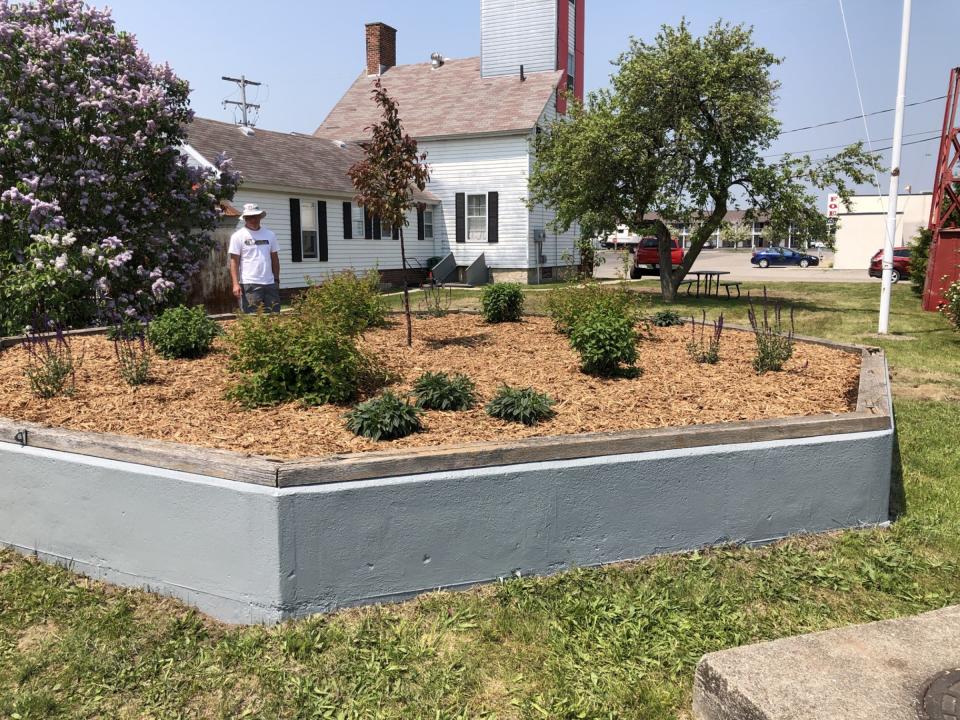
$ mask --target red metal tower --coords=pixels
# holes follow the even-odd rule
[[[960,118],[957,113],[960,100],[960,66],[951,71],[945,109],[942,139],[937,159],[930,218],[928,226],[932,233],[932,239],[924,288],[923,305],[925,310],[936,311],[943,301],[943,293],[950,284],[960,278]]]

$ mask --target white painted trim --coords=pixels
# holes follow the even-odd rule
[[[185,143],[180,146],[180,152],[186,155],[195,161],[202,167],[214,171],[219,178],[220,174],[220,171],[198,151],[190,145]]]

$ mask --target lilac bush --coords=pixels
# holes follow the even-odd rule
[[[189,107],[189,86],[166,65],[154,65],[129,34],[117,30],[108,10],[91,9],[80,0],[44,0],[14,4],[0,0],[0,335],[21,330],[28,319],[40,313],[66,325],[150,316],[158,307],[180,300],[208,247],[221,210],[221,200],[231,198],[239,180],[224,158],[217,159],[217,169],[191,167],[179,151],[193,114]]]

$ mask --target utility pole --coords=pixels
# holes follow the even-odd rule
[[[899,71],[893,138],[886,235],[883,247],[881,296],[878,334],[888,334],[892,286],[893,252],[895,237],[902,141],[906,78],[908,58],[911,10],[911,0],[904,0],[901,39]]]
[[[222,105],[226,108],[229,105],[235,105],[241,107],[242,119],[241,125],[244,127],[251,127],[248,115],[248,108],[259,110],[261,105],[248,103],[246,97],[246,86],[261,86],[260,82],[251,81],[246,79],[243,74],[239,78],[235,78],[226,76],[222,76],[222,80],[236,83],[240,86],[241,96],[241,101],[224,100]]]

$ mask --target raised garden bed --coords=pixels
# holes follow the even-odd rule
[[[0,480],[0,542],[93,576],[175,595],[227,621],[268,622],[354,604],[398,599],[439,587],[459,587],[513,574],[543,573],[726,542],[762,543],[791,534],[886,522],[894,433],[885,359],[879,350],[802,341],[785,371],[758,377],[750,367],[752,336],[728,331],[718,366],[693,366],[683,350],[689,328],[658,329],[641,347],[642,377],[601,381],[578,373],[576,358],[544,319],[488,327],[473,315],[418,321],[414,350],[403,348],[400,327],[368,333],[387,363],[402,373],[401,390],[424,369],[460,370],[473,377],[485,401],[502,381],[535,386],[559,400],[556,419],[532,428],[494,421],[481,412],[426,414],[427,431],[385,446],[354,438],[343,429],[341,408],[243,410],[221,399],[228,381],[223,353],[188,363],[158,363],[157,383],[132,391],[119,383],[104,339],[87,339],[80,388],[75,398],[41,402],[26,396],[15,349],[5,352],[0,363]]]
[[[847,412],[855,408],[860,366],[860,355],[824,345],[800,343],[784,371],[759,377],[751,367],[754,345],[752,333],[730,330],[725,335],[719,364],[699,366],[689,360],[685,350],[690,331],[687,327],[651,328],[649,339],[640,342],[641,377],[605,379],[582,374],[577,356],[546,318],[525,318],[522,323],[486,324],[476,315],[460,314],[415,320],[414,348],[406,348],[402,323],[368,332],[363,341],[399,379],[395,389],[405,392],[423,371],[463,372],[475,381],[482,402],[467,412],[426,412],[423,432],[390,442],[376,442],[353,435],[344,427],[342,406],[304,407],[298,403],[247,411],[223,397],[231,382],[222,342],[218,351],[201,360],[154,362],[154,383],[131,389],[118,376],[112,344],[101,336],[75,339],[83,359],[74,397],[39,400],[31,395],[23,370],[25,350],[12,348],[0,355],[0,416],[54,427],[111,433],[288,459],[404,448],[425,448],[451,444],[753,420]],[[557,400],[554,419],[531,427],[490,418],[482,406],[503,383],[537,388]]]

